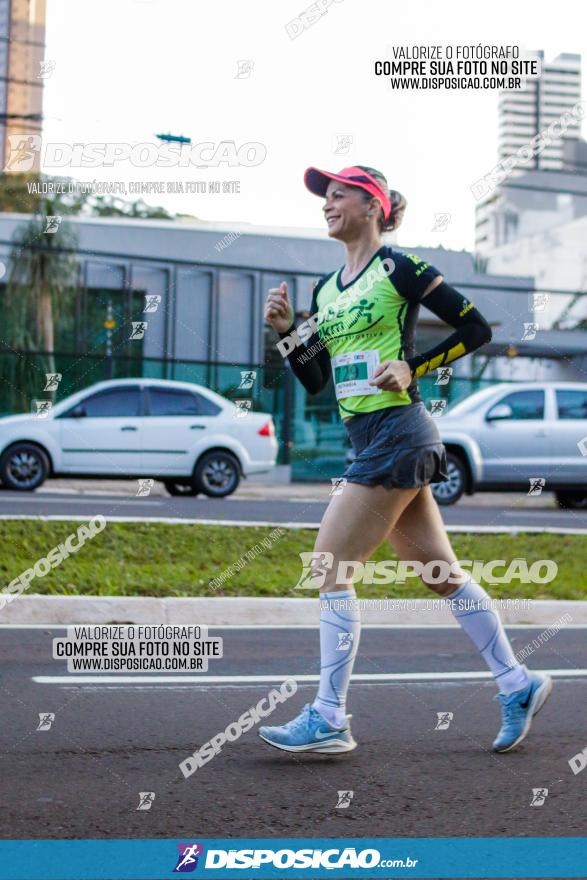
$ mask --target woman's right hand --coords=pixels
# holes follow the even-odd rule
[[[278,288],[270,289],[267,298],[264,311],[264,319],[277,333],[286,333],[291,327],[294,322],[294,315],[293,310],[289,301],[287,283],[283,281]]]

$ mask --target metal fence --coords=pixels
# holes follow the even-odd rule
[[[36,400],[50,399],[51,395],[45,390],[47,372],[62,374],[53,399],[54,403],[103,379],[137,377],[180,380],[202,385],[232,400],[252,399],[252,410],[270,412],[274,418],[279,445],[278,464],[291,464],[293,480],[327,480],[340,475],[348,448],[347,435],[339,417],[332,383],[316,397],[309,396],[288,370],[282,366],[251,364],[219,364],[213,362],[122,357],[106,358],[102,355],[12,351],[2,350],[0,354],[0,416],[33,411]],[[436,375],[422,378],[419,383],[423,399],[427,404],[432,399],[445,399],[449,405],[494,382],[490,380],[452,377],[447,385],[436,385]],[[250,389],[242,387],[243,373],[255,372],[254,382]]]

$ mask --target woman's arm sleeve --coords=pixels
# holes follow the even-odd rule
[[[303,343],[296,331],[295,322],[286,333],[279,333],[281,341],[288,339],[287,345],[279,348],[283,353],[285,352],[293,373],[308,392],[313,395],[318,393],[325,388],[331,376],[330,359],[327,349],[320,339],[316,329]],[[318,310],[316,300],[316,295],[320,281],[314,288],[310,310],[310,320],[315,317]]]
[[[419,301],[429,310],[455,329],[454,333],[430,350],[406,359],[415,379],[427,373],[469,354],[491,340],[492,332],[489,324],[472,303],[456,290],[443,281]]]

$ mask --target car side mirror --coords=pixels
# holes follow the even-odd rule
[[[87,413],[85,408],[81,403],[72,410],[69,417],[73,418],[77,418],[86,417]]]
[[[500,420],[512,418],[513,412],[512,408],[507,404],[502,403],[497,405],[487,414],[486,419],[488,421]]]

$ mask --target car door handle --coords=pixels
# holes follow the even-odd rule
[[[538,437],[544,438],[548,435],[547,434],[545,430],[541,430],[537,431],[535,436]]]
[[[207,427],[204,425],[198,424],[194,424],[189,427],[192,429],[204,429]]]
[[[119,430],[124,431],[136,431],[138,430],[136,426],[124,426]]]

